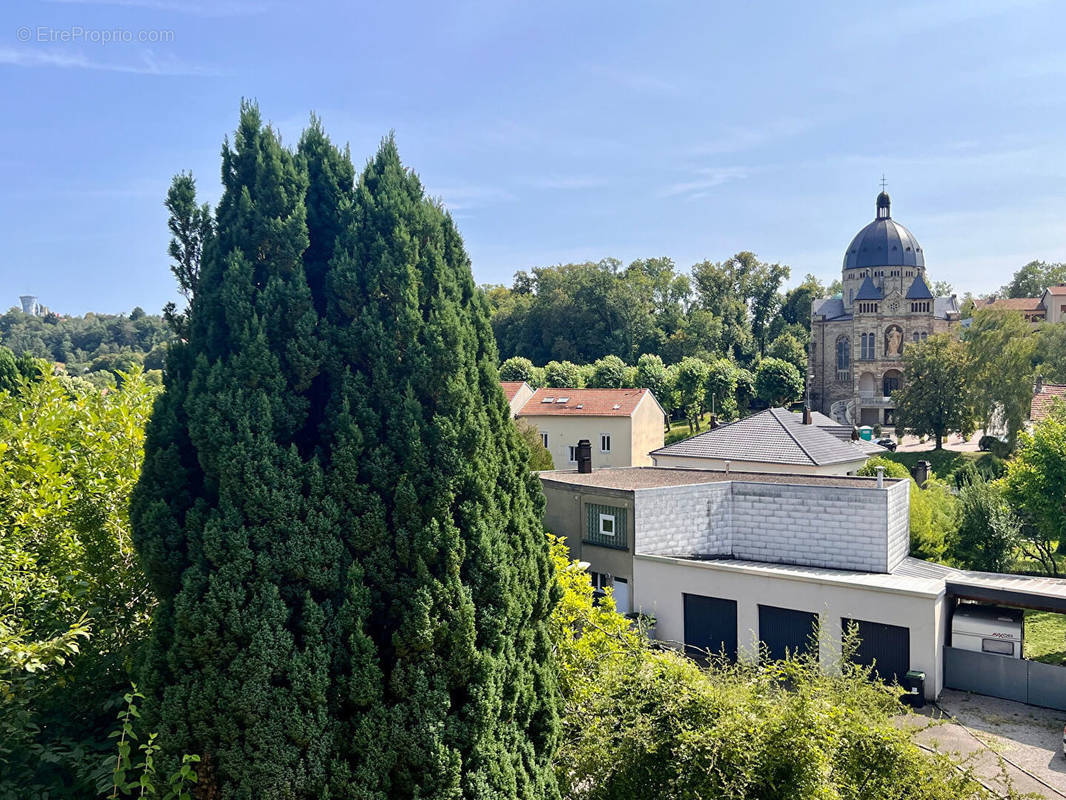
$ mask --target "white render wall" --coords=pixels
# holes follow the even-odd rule
[[[853,578],[850,582],[832,580],[823,575],[798,576],[773,567],[724,562],[703,562],[658,556],[637,555],[634,560],[633,607],[656,616],[655,638],[680,647],[684,640],[684,593],[734,600],[737,604],[738,656],[749,663],[758,657],[758,608],[760,604],[818,613],[823,635],[819,653],[821,664],[831,670],[840,660],[841,618],[851,618],[906,627],[910,633],[910,668],[926,671],[926,697],[932,700],[942,692],[942,629],[946,606],[942,583],[938,591],[930,586],[910,591],[865,584]]]
[[[871,481],[869,487],[856,488],[836,486],[728,481],[685,486],[635,490],[634,524],[636,554],[730,556],[746,560],[887,573],[896,566],[908,552],[909,481],[898,481],[878,490]]]

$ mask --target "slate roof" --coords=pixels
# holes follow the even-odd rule
[[[959,313],[959,306],[956,298],[952,297],[939,297],[934,299],[934,317],[941,319],[946,319],[949,313],[954,314]]]
[[[554,416],[611,416],[630,417],[645,396],[650,396],[653,402],[657,402],[649,389],[600,389],[540,388],[535,391],[533,395],[518,414],[519,417]]]
[[[1048,384],[1046,383],[1041,386],[1041,393],[1032,395],[1030,417],[1033,422],[1037,422],[1043,419],[1048,415],[1053,401],[1058,398],[1066,402],[1066,385]]]
[[[887,266],[915,266],[924,267],[924,256],[921,248],[913,234],[904,226],[892,219],[889,213],[888,197],[878,195],[878,218],[860,230],[849,245],[844,258],[844,269]]]
[[[508,402],[514,399],[515,396],[519,390],[526,383],[522,381],[501,381],[500,384],[503,391]]]
[[[879,300],[883,299],[883,294],[880,288],[875,285],[870,276],[867,276],[863,282],[853,300]]]
[[[850,319],[851,315],[846,312],[842,298],[837,297],[815,300],[813,306],[813,312],[815,315],[822,316],[829,320],[845,318]]]
[[[805,426],[799,417],[782,408],[771,408],[734,422],[653,451],[651,455],[675,456],[809,466],[818,466],[863,460],[866,455],[861,449],[814,424]]]
[[[933,299],[933,295],[921,274],[919,274],[912,283],[905,296],[905,299],[912,300],[916,300]]]

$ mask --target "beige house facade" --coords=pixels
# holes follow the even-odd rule
[[[811,406],[842,424],[894,426],[894,392],[903,387],[903,354],[907,346],[952,329],[962,319],[956,297],[935,297],[929,288],[923,250],[911,232],[891,217],[889,196],[883,191],[876,200],[876,218],[855,236],[845,254],[842,275],[843,292],[838,296],[815,301],[812,307],[811,337],[809,359]]]
[[[501,387],[510,406],[512,418],[516,418],[519,412],[533,395],[534,391],[526,382],[522,381],[511,382],[501,381]]]
[[[538,431],[557,469],[577,468],[577,444],[583,439],[591,442],[592,468],[652,465],[650,452],[664,445],[665,412],[649,389],[542,389],[535,390],[517,414],[518,418],[525,420]]]

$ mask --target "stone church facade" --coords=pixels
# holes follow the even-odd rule
[[[890,395],[902,386],[902,357],[907,345],[949,330],[961,320],[956,297],[934,297],[929,288],[923,251],[911,231],[891,218],[889,197],[883,190],[876,199],[876,218],[855,236],[845,254],[842,273],[843,294],[815,301],[812,307],[811,337],[809,357],[810,400],[812,407],[846,425],[894,425],[894,404]]]

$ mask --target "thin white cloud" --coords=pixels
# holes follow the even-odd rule
[[[531,179],[528,184],[535,188],[551,190],[578,190],[603,187],[609,183],[605,178],[589,175],[549,175]]]
[[[159,60],[151,50],[140,51],[140,63],[102,61],[88,58],[82,53],[45,49],[11,48],[0,47],[0,65],[4,65],[27,68],[52,68],[115,72],[133,74],[169,76],[207,76],[219,74],[213,70],[196,65],[182,64],[171,59]]]
[[[681,181],[666,187],[660,192],[660,197],[673,197],[683,195],[692,200],[708,196],[710,190],[728,183],[746,179],[750,176],[753,170],[749,167],[737,166],[719,167],[702,168],[694,171],[695,177],[689,180]]]
[[[674,97],[682,95],[685,89],[675,80],[671,80],[659,77],[649,72],[615,68],[603,65],[590,65],[589,71],[620,87],[641,93]]]
[[[748,125],[722,125],[707,138],[687,150],[691,155],[716,155],[746,151],[768,143],[792,137],[803,133],[815,126],[815,120],[793,117],[787,117],[778,119],[762,121]]]
[[[81,5],[106,6],[175,12],[200,17],[220,17],[258,15],[277,7],[275,3],[265,2],[258,0],[219,0],[219,2],[182,2],[182,0],[44,0],[44,2],[61,5]]]
[[[452,212],[460,212],[504,202],[510,202],[516,199],[512,194],[498,187],[468,185],[470,186],[456,186],[437,189],[429,193],[439,198],[445,207]]]

